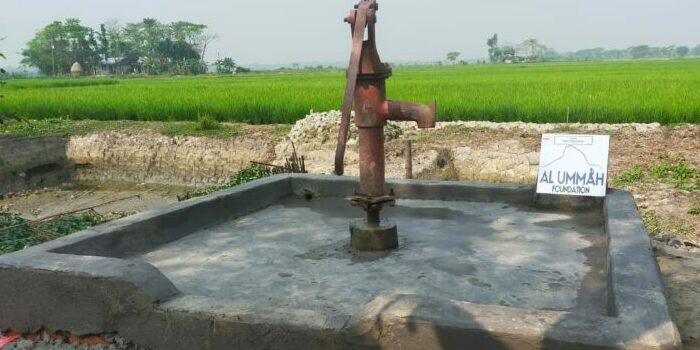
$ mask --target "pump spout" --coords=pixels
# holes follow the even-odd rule
[[[434,101],[429,105],[398,101],[386,101],[383,103],[382,110],[385,120],[394,120],[413,121],[417,122],[418,128],[434,128],[436,121],[436,102]]]

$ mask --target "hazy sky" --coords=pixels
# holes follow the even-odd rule
[[[463,58],[486,58],[486,38],[498,32],[501,42],[515,43],[533,37],[561,52],[591,47],[624,48],[637,44],[694,46],[700,43],[700,0],[383,0],[379,0],[378,47],[384,61],[429,61],[443,59],[447,51],[461,51]],[[74,17],[81,19],[84,24],[96,29],[106,20],[118,19],[124,22],[136,22],[147,16],[166,22],[184,20],[209,25],[209,31],[219,34],[220,38],[211,45],[207,59],[215,59],[217,55],[230,56],[243,65],[318,62],[344,62],[348,60],[350,41],[349,27],[342,20],[357,0],[312,0],[302,1],[280,0],[131,0],[109,1],[81,0],[0,0],[0,37],[6,37],[0,44],[0,50],[9,57],[5,65],[15,66],[21,58],[20,51],[36,32],[51,21]]]

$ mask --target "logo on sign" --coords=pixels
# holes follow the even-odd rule
[[[607,175],[609,140],[609,135],[561,135],[545,134],[542,138],[542,146],[540,158],[540,167],[537,180],[537,193],[588,196],[605,196],[607,185]]]

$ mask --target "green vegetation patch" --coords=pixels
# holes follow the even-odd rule
[[[132,128],[141,125],[137,123],[129,121],[105,121],[83,120],[78,121],[62,118],[48,118],[50,119],[30,120],[24,120],[2,123],[0,125],[0,135],[26,137],[44,137],[49,136],[64,137],[74,135],[81,135],[102,130],[115,130]]]
[[[639,165],[635,165],[634,167],[618,176],[614,179],[614,183],[621,186],[628,185],[639,182],[644,178],[644,171],[643,167]]]
[[[105,219],[95,215],[87,214],[79,214],[64,216],[43,222],[36,223],[32,223],[15,213],[5,212],[0,212],[0,254],[3,254],[16,251],[70,234],[105,222]]]
[[[161,131],[162,134],[168,136],[196,136],[207,137],[228,138],[237,136],[240,132],[239,128],[234,125],[226,125],[208,116],[200,116],[197,122],[174,122],[166,123]]]
[[[649,180],[655,180],[671,184],[678,190],[691,192],[700,190],[700,170],[687,162],[683,154],[678,154],[674,156],[664,154],[660,156],[662,162],[651,165],[645,168],[639,165],[634,166],[634,167],[618,176],[614,180],[615,185],[628,185]]]
[[[642,218],[647,231],[650,235],[657,238],[676,237],[690,237],[694,235],[695,229],[693,225],[681,219],[663,217],[654,211],[650,210],[643,213]]]
[[[101,86],[116,85],[120,83],[120,81],[116,79],[83,78],[81,79],[26,79],[9,81],[6,86],[9,89],[39,89],[62,88],[80,87]]]
[[[567,122],[587,122],[619,123],[623,122],[700,123],[700,59],[678,60],[606,62],[537,63],[522,65],[464,65],[436,67],[397,67],[387,85],[390,99],[428,103],[436,97],[438,104],[438,120],[472,120],[546,122]],[[0,113],[10,117],[22,116],[37,119],[69,116],[73,119],[165,121],[195,121],[197,115],[208,115],[220,121],[266,124],[290,124],[308,114],[309,110],[321,111],[336,110],[341,107],[346,74],[343,70],[323,71],[241,74],[224,78],[213,76],[138,78],[118,79],[119,84],[104,86],[87,86],[72,88],[39,88],[7,89]]]

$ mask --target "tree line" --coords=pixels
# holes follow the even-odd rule
[[[700,56],[700,44],[691,49],[687,46],[674,46],[654,47],[647,45],[638,45],[623,49],[616,49],[608,50],[601,48],[584,49],[573,52],[561,53],[541,43],[536,39],[528,39],[519,44],[499,46],[499,35],[495,34],[488,38],[487,43],[489,60],[493,63],[560,61],[581,61],[604,60],[643,59],[676,58],[683,58],[687,56]]]
[[[38,68],[43,74],[52,76],[69,74],[74,62],[78,62],[86,74],[147,74],[151,75],[170,74],[199,74],[206,73],[208,68],[204,58],[209,45],[218,35],[206,31],[206,25],[182,21],[163,23],[149,17],[140,22],[123,24],[118,21],[111,21],[101,25],[98,31],[81,24],[80,19],[70,18],[62,22],[56,21],[44,27],[27,43],[27,47],[22,52],[23,57],[22,64]],[[235,61],[229,57],[217,61],[215,65],[220,72],[227,73],[236,71]]]

